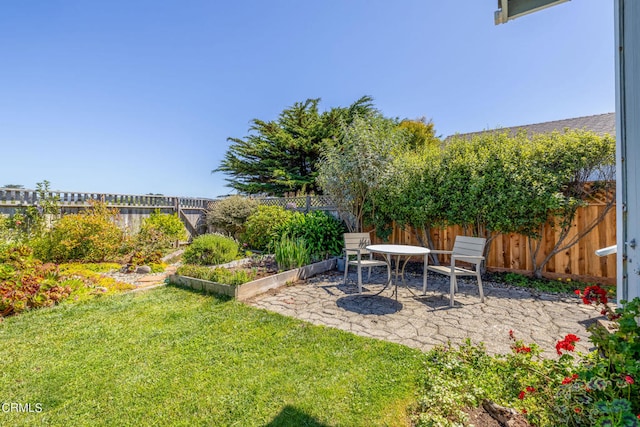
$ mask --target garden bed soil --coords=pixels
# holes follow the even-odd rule
[[[246,263],[236,266],[232,267],[228,267],[229,270],[234,272],[237,271],[244,271],[251,272],[255,274],[255,279],[258,279],[278,274],[278,265],[273,257],[261,257],[263,258],[251,259]]]

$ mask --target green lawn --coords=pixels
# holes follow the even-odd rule
[[[83,303],[33,311],[0,321],[0,403],[41,404],[42,413],[10,412],[6,404],[0,412],[0,425],[111,426],[143,425],[212,426],[353,426],[406,425],[406,406],[416,399],[418,380],[425,362],[424,354],[416,350],[306,323],[246,306],[240,303],[172,287],[142,293],[103,297]]]

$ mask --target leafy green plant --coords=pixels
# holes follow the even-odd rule
[[[613,329],[607,332],[598,324],[589,327],[590,339],[596,346],[597,350],[586,355],[573,356],[575,344],[581,338],[569,333],[555,344],[558,359],[541,358],[541,348],[535,344],[527,345],[516,337],[513,331],[508,332],[512,341],[511,353],[489,356],[483,346],[472,346],[469,341],[457,348],[439,347],[427,353],[429,361],[425,368],[421,396],[414,409],[414,421],[417,426],[458,426],[467,422],[465,408],[476,406],[486,399],[522,412],[533,425],[544,427],[569,426],[640,426],[640,388],[638,382],[640,375],[640,328],[636,320],[640,314],[640,297],[614,310],[608,306],[607,291],[596,285],[590,285],[582,291],[577,291],[584,303],[603,307],[601,313],[613,321]]]
[[[317,180],[324,193],[330,196],[336,205],[341,217],[351,232],[362,231],[366,204],[374,200],[373,195],[380,190],[387,178],[393,171],[394,155],[409,144],[410,134],[400,129],[394,121],[374,114],[364,117],[357,117],[343,130],[344,136],[341,144],[325,146],[323,161],[319,167]]]
[[[578,289],[583,288],[589,284],[568,278],[559,278],[555,280],[544,278],[538,278],[516,273],[509,272],[505,273],[492,273],[493,279],[504,283],[510,285],[524,288],[533,289],[544,292],[555,293],[563,293],[572,294]],[[608,286],[612,292],[614,291],[613,287]]]
[[[118,214],[117,210],[108,208],[102,203],[96,202],[90,207],[76,214],[65,215],[55,224],[52,230],[45,234],[42,238],[34,240],[32,244],[38,258],[48,261],[60,262],[78,260],[89,262],[96,262],[114,259],[118,254],[123,241],[123,231],[115,224],[115,218]]]
[[[212,226],[215,231],[227,234],[237,239],[239,239],[244,231],[247,218],[258,209],[258,205],[257,201],[251,198],[238,195],[232,195],[221,200],[217,200],[207,212],[206,216],[208,224]]]
[[[183,254],[183,259],[187,264],[208,265],[213,265],[220,264],[232,261],[238,258],[239,250],[237,241],[229,237],[216,234],[206,234],[196,237],[193,241],[185,250]]]
[[[183,265],[178,268],[176,272],[179,275],[220,283],[231,285],[240,285],[254,280],[256,276],[255,272],[247,270],[230,270],[222,267],[210,268],[204,266],[190,265]]]
[[[163,214],[157,209],[147,218],[143,219],[140,230],[137,236],[137,240],[136,245],[138,249],[148,252],[169,248],[179,241],[183,241],[187,239],[187,233],[183,223],[179,218],[177,214]]]
[[[293,239],[285,235],[281,237],[280,241],[276,242],[275,247],[275,257],[279,270],[287,270],[301,267],[310,263],[310,251],[305,240],[301,238]]]
[[[330,255],[340,255],[343,247],[343,234],[345,230],[343,223],[327,213],[319,211],[313,211],[306,214],[294,213],[290,220],[281,228],[281,233],[293,239],[304,239],[311,258],[315,260],[325,259]]]
[[[258,207],[257,211],[247,218],[245,232],[242,240],[247,244],[250,249],[261,251],[265,251],[273,249],[273,245],[279,238],[282,228],[290,221],[293,216],[292,212],[278,206],[272,206],[262,205]]]
[[[49,306],[56,304],[68,297],[71,293],[71,288],[60,283],[58,268],[55,264],[48,263],[44,264],[32,257],[32,252],[27,246],[16,246],[11,248],[3,255],[0,267],[0,317],[16,314],[30,309]]]

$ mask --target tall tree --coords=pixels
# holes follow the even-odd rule
[[[318,109],[319,99],[308,99],[304,102],[298,102],[283,111],[276,120],[267,122],[255,118],[250,128],[250,135],[244,138],[228,138],[231,144],[220,166],[212,172],[223,172],[230,176],[228,186],[244,194],[264,194],[280,196],[286,192],[317,193],[321,192],[316,182],[321,154],[326,146],[341,140],[344,124],[350,124],[355,117],[368,115],[375,112],[370,96],[363,96],[348,107],[333,108],[328,111],[320,113]]]
[[[392,173],[394,158],[407,144],[408,134],[397,127],[397,123],[378,114],[367,117],[356,117],[346,129],[342,143],[330,146],[325,150],[318,180],[325,193],[331,196],[342,218],[351,232],[362,231],[365,209],[374,212],[376,206],[371,206],[375,192],[380,189]]]

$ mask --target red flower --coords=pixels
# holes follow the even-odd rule
[[[587,286],[582,293],[578,290],[574,291],[577,295],[581,296],[584,304],[590,304],[594,303],[599,304],[607,304],[608,300],[606,295],[606,291],[597,285]]]
[[[580,296],[581,295],[581,291],[578,289],[577,288],[574,292],[575,294]]]
[[[562,354],[561,350],[573,351],[575,348],[574,343],[580,341],[580,338],[573,334],[568,334],[563,340],[559,341],[556,345],[556,350],[558,355]]]
[[[526,409],[522,409],[522,413],[525,414],[527,414],[527,410]],[[640,419],[640,415],[638,415],[639,420]]]
[[[575,409],[574,407],[574,412],[576,413],[580,413],[581,411],[581,409],[577,407]]]
[[[526,392],[532,393],[530,392],[534,392],[537,390],[533,387],[529,386],[526,387]]]
[[[627,383],[631,385],[632,383],[633,385],[635,381],[634,380],[631,376],[627,375],[626,374],[625,378],[624,378]]]
[[[512,347],[515,353],[529,353],[531,352],[531,348],[530,347],[522,346],[516,346]]]
[[[571,377],[565,377],[562,382],[562,384],[569,384],[574,381],[574,380],[578,378],[578,375],[574,373]]]
[[[525,395],[525,391],[521,391],[518,396],[518,400],[519,398],[520,400],[524,399]]]

